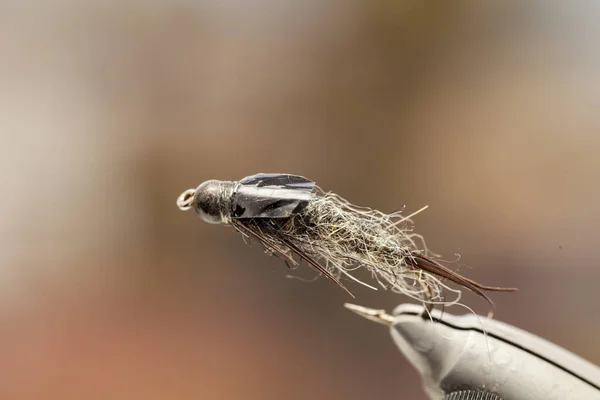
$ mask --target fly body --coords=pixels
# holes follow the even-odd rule
[[[428,253],[421,236],[413,232],[411,220],[398,212],[387,214],[368,208],[354,205],[334,193],[324,192],[312,181],[300,176],[285,174],[257,174],[235,182],[210,180],[203,183],[195,189],[186,190],[179,198],[177,204],[183,210],[193,209],[201,219],[212,224],[229,224],[245,236],[253,238],[260,242],[268,252],[284,259],[288,264],[298,265],[297,259],[303,260],[352,295],[340,279],[345,277],[371,287],[354,276],[352,272],[359,268],[368,270],[381,287],[401,293],[430,305],[454,303],[458,301],[461,291],[447,286],[447,280],[473,292],[492,303],[484,291],[512,291],[517,289],[486,286],[462,276],[443,265],[433,256]],[[459,295],[454,301],[445,301],[443,295],[444,288]]]

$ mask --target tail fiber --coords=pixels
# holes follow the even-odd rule
[[[468,289],[479,296],[485,299],[489,303],[493,305],[491,299],[482,291],[512,292],[517,291],[517,288],[508,288],[489,286],[484,285],[465,277],[453,271],[434,260],[421,254],[413,254],[412,256],[407,258],[408,264],[415,268],[424,270],[439,277],[447,279],[455,283]]]

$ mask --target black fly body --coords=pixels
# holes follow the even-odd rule
[[[446,285],[446,280],[469,290],[491,302],[484,291],[513,291],[517,289],[486,286],[464,277],[444,266],[434,256],[429,255],[420,236],[412,232],[410,219],[398,213],[386,214],[379,211],[354,205],[335,194],[324,192],[312,181],[300,176],[285,174],[257,174],[243,179],[238,182],[209,180],[203,183],[196,189],[187,190],[179,197],[177,204],[182,211],[193,208],[200,218],[211,224],[229,224],[246,237],[254,238],[263,245],[268,253],[281,257],[291,266],[299,265],[297,259],[302,259],[350,294],[353,295],[340,280],[345,277],[370,287],[353,276],[352,272],[361,267],[366,268],[381,287],[400,293],[425,303],[430,307],[436,304],[453,304],[458,302],[461,292]],[[443,289],[456,293],[454,301],[444,301]]]

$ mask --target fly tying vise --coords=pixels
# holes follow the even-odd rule
[[[354,297],[341,281],[343,276],[374,289],[351,274],[360,267],[366,268],[382,287],[408,296],[429,305],[457,303],[461,294],[460,290],[450,288],[444,281],[449,281],[473,292],[493,304],[484,291],[513,291],[517,289],[486,286],[460,275],[443,265],[426,251],[421,235],[413,233],[411,220],[398,212],[387,214],[368,208],[354,205],[334,193],[322,191],[314,182],[301,176],[285,174],[257,174],[244,178],[238,182],[210,180],[203,183],[197,188],[184,191],[177,200],[178,207],[183,211],[193,209],[200,218],[209,224],[228,224],[247,237],[254,238],[264,246],[267,253],[283,258],[289,266],[298,266],[298,259],[302,259]],[[456,293],[456,300],[444,301],[443,289]]]

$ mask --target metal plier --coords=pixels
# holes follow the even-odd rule
[[[473,314],[457,316],[437,309],[428,314],[421,305],[401,304],[390,315],[383,311],[350,304],[346,304],[347,308],[368,319],[390,327],[392,339],[399,349],[420,374],[425,392],[433,400],[600,400],[600,368],[558,346],[532,334],[505,323]]]

